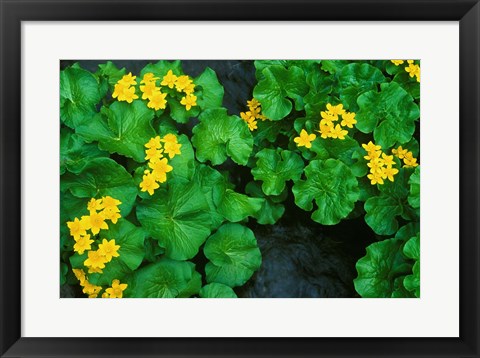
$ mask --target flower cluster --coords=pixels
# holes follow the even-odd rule
[[[407,60],[407,64],[409,65],[404,68],[411,78],[416,77],[417,82],[420,82],[420,67],[417,63],[416,65],[413,60]],[[396,65],[394,66],[398,66],[404,64],[405,60],[392,60],[390,61]]]
[[[257,120],[259,119],[263,121],[267,120],[267,117],[262,114],[261,111],[261,105],[259,101],[254,98],[251,100],[246,102],[249,110],[246,112],[242,112],[240,113],[240,117],[247,123],[250,130],[250,131],[254,131],[257,127]]]
[[[132,101],[139,97],[135,94],[135,85],[137,84],[136,80],[136,76],[132,76],[131,71],[128,75],[124,75],[114,86],[114,91],[112,95],[113,98],[117,98],[120,101],[125,101],[129,103],[134,102]]]
[[[418,165],[417,160],[418,159],[413,157],[413,153],[412,152],[402,148],[402,146],[400,146],[396,149],[392,149],[392,154],[393,154],[400,159],[403,159],[404,165],[403,167],[407,168],[411,168],[419,166]]]
[[[370,174],[366,175],[371,182],[371,185],[380,184],[384,184],[384,179],[389,179],[392,183],[394,180],[394,176],[400,171],[392,166],[396,165],[393,159],[393,155],[388,155],[382,152],[380,145],[376,145],[370,141],[368,144],[362,144],[362,146],[368,154],[364,158],[370,162],[366,164],[370,169]]]
[[[168,164],[167,154],[169,159],[181,154],[181,149],[182,144],[178,143],[177,138],[175,134],[167,134],[161,138],[158,136],[150,139],[145,145],[146,149],[145,151],[146,155],[145,160],[148,160],[148,166],[150,169],[145,169],[140,187],[142,192],[147,192],[151,195],[153,195],[155,190],[161,186],[157,183],[164,183],[167,179],[167,173],[173,170],[173,167]]]
[[[330,138],[344,140],[349,131],[344,128],[353,128],[357,122],[355,118],[355,112],[349,112],[344,109],[342,103],[335,106],[329,103],[326,105],[327,111],[321,111],[321,116],[322,118],[319,125],[319,131],[318,131],[323,139]],[[341,121],[339,120],[341,115]]]
[[[194,94],[195,90],[195,85],[192,79],[187,75],[176,76],[170,69],[163,77],[159,87],[156,82],[161,79],[151,72],[145,73],[140,83],[140,88],[143,100],[148,100],[147,106],[157,111],[165,109],[167,102],[166,98],[167,93],[162,92],[162,86],[167,87],[170,89],[175,89],[177,93],[184,94],[180,102],[188,112],[192,107],[197,106],[196,102],[197,98]],[[126,101],[131,104],[135,99],[139,98],[135,93],[136,77],[129,73],[116,83],[112,97],[116,98],[120,101]]]
[[[84,271],[81,269],[72,269],[73,273],[79,281],[82,288],[82,292],[88,295],[89,298],[96,298],[102,289],[102,287],[93,284],[89,282]],[[104,298],[123,298],[123,291],[129,286],[126,284],[121,284],[118,279],[113,279],[111,288],[106,288],[104,292],[101,297]]]
[[[115,244],[115,240],[108,241],[104,238],[102,242],[98,244],[98,250],[92,250],[92,243],[94,243],[92,236],[99,234],[100,230],[108,230],[108,225],[106,221],[109,220],[115,225],[121,216],[118,206],[122,202],[109,196],[105,196],[100,199],[93,198],[88,202],[87,207],[89,215],[80,217],[81,219],[76,218],[72,221],[67,222],[67,225],[70,230],[70,235],[74,237],[75,243],[73,247],[74,251],[81,255],[86,251],[88,252],[84,265],[89,268],[88,273],[101,273],[106,263],[111,261],[112,257],[119,257],[118,250],[120,246]],[[91,234],[87,234],[90,229]]]
[[[299,136],[294,138],[294,142],[296,143],[298,147],[304,146],[307,148],[311,148],[312,146],[311,142],[314,140],[315,140],[316,136],[315,134],[310,134],[304,129],[302,129]]]
[[[161,93],[161,87],[157,87],[156,82],[159,78],[155,77],[153,73],[146,73],[143,77],[140,88],[142,92],[142,99],[149,100],[146,107],[154,109],[156,111],[161,109],[165,109],[167,103],[166,99],[167,93]]]

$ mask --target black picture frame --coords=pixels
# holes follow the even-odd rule
[[[479,123],[480,83],[479,77],[480,55],[480,5],[477,0],[225,0],[126,0],[117,2],[104,0],[0,0],[1,27],[0,159],[0,229],[0,352],[3,357],[67,357],[96,356],[127,357],[160,356],[192,357],[196,356],[255,357],[279,356],[406,357],[479,357],[479,246],[478,242],[480,146]],[[460,274],[460,338],[21,338],[21,247],[20,240],[22,233],[21,210],[22,197],[21,192],[22,175],[21,166],[21,21],[52,21],[109,20],[318,20],[459,21],[460,27]]]

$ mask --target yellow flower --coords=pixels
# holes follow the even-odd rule
[[[105,210],[109,210],[118,211],[118,206],[122,204],[122,202],[109,196],[106,196],[102,197],[103,206]]]
[[[123,291],[129,286],[126,284],[121,284],[119,280],[116,279],[112,281],[112,287],[105,290],[106,292],[109,296],[109,298],[122,298],[123,296]]]
[[[116,224],[119,218],[121,218],[121,216],[118,211],[118,209],[104,209],[102,212],[105,218],[105,220],[109,220],[114,224]]]
[[[241,112],[240,114],[240,117],[247,123],[253,120],[255,120],[255,116],[249,111],[245,112]]]
[[[381,146],[380,145],[376,145],[371,141],[370,140],[368,144],[362,144],[362,146],[366,151],[368,153],[376,151],[381,150]]]
[[[140,85],[140,90],[143,92],[142,99],[147,99],[151,100],[155,93],[160,92],[160,88],[156,86],[155,82],[147,82],[145,85],[141,86]]]
[[[149,195],[153,195],[155,189],[159,188],[159,185],[155,180],[154,176],[151,174],[145,174],[141,183],[140,182],[140,187],[142,192],[148,191]]]
[[[342,119],[341,124],[342,126],[346,126],[349,128],[353,128],[353,125],[357,123],[356,119],[355,121],[355,115],[357,115],[353,112],[347,112],[342,115]]]
[[[120,83],[116,83],[118,84],[115,84],[113,93],[112,94],[112,98],[118,98],[119,101],[123,101],[125,100],[124,93],[125,89],[129,88],[128,87]]]
[[[84,265],[88,267],[97,268],[101,269],[105,268],[105,263],[107,262],[105,256],[100,253],[98,249],[97,251],[89,251],[88,254],[88,258],[84,261]]]
[[[148,83],[152,82],[156,83],[154,82],[160,78],[156,77],[155,77],[153,73],[145,73],[142,80],[140,83],[148,84]]]
[[[364,155],[364,159],[369,160],[374,160],[380,158],[382,153],[379,149],[378,151],[373,151],[369,152],[365,157]]]
[[[165,142],[167,143],[164,143],[164,151],[169,157],[171,159],[175,157],[175,155],[180,155],[181,153],[180,149],[182,145],[183,144],[169,142]]]
[[[410,77],[418,76],[419,78],[420,74],[420,67],[417,65],[412,63],[407,67],[405,67],[405,72],[406,70],[407,74],[408,72]]]
[[[167,143],[178,143],[177,138],[178,137],[174,134],[168,133],[161,139],[162,142]]]
[[[192,108],[191,107],[198,105],[197,104],[196,102],[197,98],[195,95],[191,94],[186,96],[185,96],[181,99],[180,103],[185,106],[187,111],[188,111]]]
[[[258,128],[257,126],[257,122],[253,116],[253,120],[252,118],[251,120],[247,122],[249,130],[252,131],[253,131]]]
[[[249,108],[249,110],[254,117],[257,118],[260,114],[261,108],[257,108],[259,107],[255,108]]]
[[[414,167],[418,166],[417,159],[413,157],[413,153],[408,151],[405,155],[404,160],[404,167],[410,168],[408,167]]]
[[[348,134],[348,132],[347,130],[343,130],[341,126],[338,123],[332,131],[331,129],[330,137],[335,139],[337,138],[341,140],[344,140],[346,135]]]
[[[122,79],[117,82],[118,83],[123,85],[126,87],[134,85],[138,84],[137,83],[136,80],[135,82],[136,76],[132,76],[132,75],[131,71],[129,74],[123,76]]]
[[[343,108],[343,104],[339,104],[335,106],[329,103],[328,103],[326,107],[329,114],[330,114],[337,120],[339,115],[343,115],[345,112],[345,110]]]
[[[322,120],[325,120],[329,122],[337,121],[338,120],[338,116],[336,116],[328,112],[322,111],[320,112]]]
[[[408,150],[407,149],[403,149],[402,146],[399,146],[398,149],[392,149],[392,154],[396,155],[399,159],[403,159],[408,152]]]
[[[81,269],[72,269],[72,271],[77,279],[78,279],[81,285],[83,285],[86,279],[86,277],[85,272]]]
[[[268,119],[265,115],[261,114],[259,114],[258,116],[257,114],[257,119],[259,119],[263,121],[267,120]]]
[[[390,168],[393,166],[391,165],[396,165],[396,164],[393,159],[393,155],[391,156],[386,155],[388,154],[382,153],[383,165],[384,165],[388,168]]]
[[[314,140],[315,140],[316,136],[315,134],[309,134],[303,129],[302,129],[299,137],[294,138],[294,142],[298,144],[296,145],[299,147],[304,146],[307,148],[311,148],[312,146],[311,142]]]
[[[176,78],[175,84],[176,90],[179,92],[183,91],[192,81],[187,75],[183,75]]]
[[[104,205],[102,203],[102,199],[97,199],[93,198],[88,202],[87,206],[87,210],[88,208],[89,212],[96,211],[103,209]]]
[[[414,62],[414,60],[407,60],[408,65],[409,64],[413,64]]]
[[[168,95],[165,93],[163,93],[159,91],[153,93],[147,105],[148,108],[152,108],[156,110],[157,111],[160,109],[165,109],[166,107],[167,102],[165,98]]]
[[[331,133],[334,128],[333,124],[330,122],[326,121],[323,123],[322,124],[323,119],[320,123],[320,130],[318,131],[321,135],[321,138],[325,139],[331,136]]]
[[[105,256],[106,262],[110,262],[112,259],[112,257],[118,257],[120,256],[118,252],[119,248],[120,250],[120,245],[115,245],[115,240],[113,239],[109,241],[105,239],[103,239],[101,245],[100,243],[98,247],[98,251],[101,255]]]
[[[100,292],[102,288],[101,286],[97,286],[92,284],[86,280],[85,281],[83,285],[83,293],[96,297],[96,295]]]
[[[247,101],[247,105],[249,108],[250,109],[256,108],[260,106],[260,102],[257,99],[253,98],[251,99],[253,100]]]
[[[101,268],[96,268],[90,267],[89,266],[88,271],[89,274],[94,273],[99,273],[99,274],[103,273],[103,270],[99,269]]]
[[[88,233],[87,235],[76,238],[75,241],[76,242],[73,247],[74,251],[79,253],[80,255],[84,253],[85,250],[89,250],[91,249],[91,245],[94,241],[89,238],[91,237]]]
[[[195,84],[193,83],[191,83],[187,85],[183,90],[184,93],[188,95],[190,95],[194,93],[195,89]]]
[[[177,76],[173,74],[172,70],[169,70],[165,76],[164,76],[162,81],[161,84],[163,86],[167,86],[171,89],[174,87],[177,80]]]
[[[146,148],[150,149],[152,148],[157,149],[161,149],[160,137],[158,136],[155,137],[150,139],[145,145]]]
[[[138,99],[139,98],[135,93],[135,87],[128,87],[130,88],[125,89],[123,94],[125,98],[125,101],[129,102],[127,103],[132,103],[134,99]],[[119,99],[120,101],[120,98]]]
[[[371,181],[371,185],[380,184],[384,184],[384,182],[380,174],[376,173],[377,174],[368,174],[367,176]]]
[[[108,293],[104,292],[101,297],[104,298],[110,298],[110,297]]]
[[[101,229],[103,229],[108,230],[108,226],[106,222],[105,221],[105,217],[103,213],[94,213],[92,212],[89,217],[90,219],[91,230],[94,235],[98,234]]]
[[[82,224],[85,229],[86,230],[90,230],[91,228],[90,216],[82,216],[81,219]]]
[[[399,171],[398,169],[390,167],[387,167],[382,169],[382,175],[384,178],[388,178],[391,182],[394,182],[394,175],[396,175]]]
[[[164,158],[154,163],[149,163],[149,167],[153,170],[152,175],[155,179],[155,180],[161,182],[159,183],[163,183],[167,180],[166,173],[172,171],[173,167],[169,165],[167,160],[168,159]]]
[[[380,174],[382,169],[383,163],[381,159],[373,159],[375,160],[371,160],[367,165],[370,169],[370,171],[372,174],[376,174],[376,173]]]
[[[70,230],[70,235],[71,235],[75,238],[86,234],[86,230],[87,230],[85,223],[81,221],[77,218],[76,218],[72,221],[67,222],[67,225]]]
[[[391,60],[392,63],[396,65],[394,66],[397,66],[404,63],[404,60]]]
[[[146,153],[145,160],[149,160],[154,161],[158,160],[163,157],[162,152],[163,154],[163,150],[161,149],[157,149],[153,147],[149,149],[144,152]]]

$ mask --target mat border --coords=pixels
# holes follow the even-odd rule
[[[0,62],[0,326],[0,353],[2,357],[34,357],[38,356],[83,357],[105,356],[124,357],[194,357],[198,356],[247,357],[304,357],[308,356],[361,357],[479,357],[479,247],[478,243],[480,146],[479,123],[480,83],[479,79],[480,53],[480,6],[477,0],[357,0],[298,0],[225,0],[221,1],[205,0],[124,0],[120,1],[100,0],[0,0]],[[275,20],[382,21],[459,21],[460,29],[460,338],[21,338],[21,292],[20,288],[21,246],[21,21],[87,21],[154,20],[254,20],[271,21]],[[250,10],[254,3],[255,11]]]

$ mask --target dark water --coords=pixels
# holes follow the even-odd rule
[[[352,282],[356,275],[355,266],[356,261],[365,254],[365,247],[375,241],[375,235],[365,223],[362,216],[358,219],[346,220],[335,226],[324,226],[317,224],[310,219],[310,214],[295,206],[291,190],[286,202],[286,211],[284,217],[275,225],[258,225],[251,220],[248,225],[255,233],[262,255],[263,262],[260,269],[245,286],[234,289],[239,297],[357,297]],[[185,73],[193,77],[198,76],[207,66],[214,69],[225,90],[223,103],[231,115],[245,110],[246,101],[252,98],[252,93],[255,82],[255,69],[252,61],[185,60],[182,64]],[[244,184],[253,179],[248,168],[243,168],[230,163],[221,168],[229,170],[239,183]],[[153,61],[113,60],[118,68],[125,67],[134,74],[138,74],[144,66]],[[107,61],[62,61],[61,68],[79,62],[80,66],[93,72],[97,71],[97,65]],[[207,260],[203,255],[201,247],[199,255],[193,260],[197,265],[197,269],[204,277],[204,266]]]

